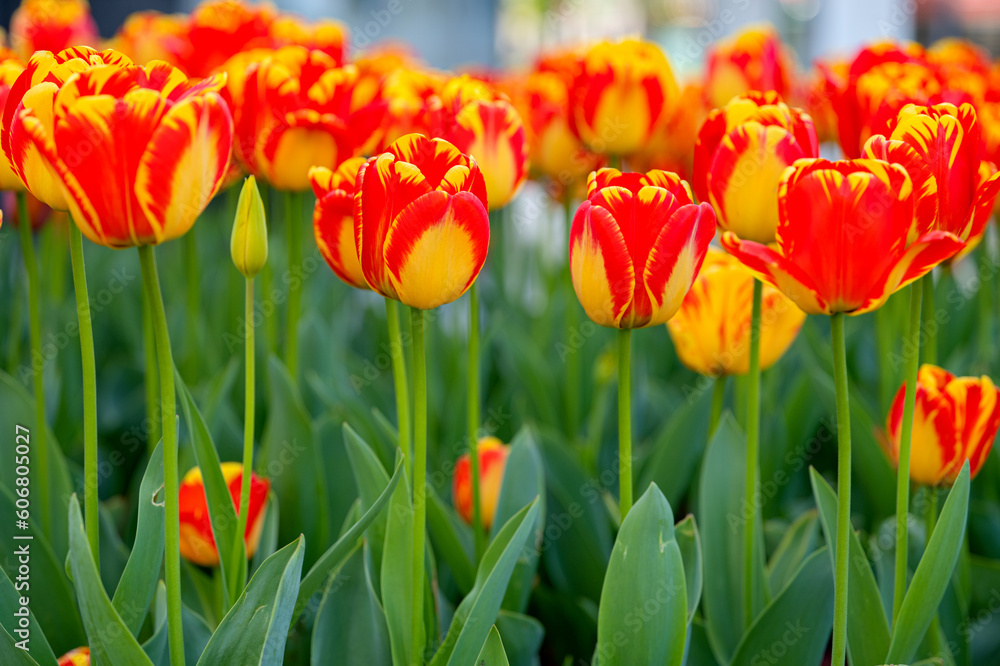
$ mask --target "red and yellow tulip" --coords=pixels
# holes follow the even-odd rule
[[[237,0],[210,0],[197,6],[190,16],[186,28],[184,39],[177,42],[173,62],[191,77],[207,77],[234,55],[244,50],[274,46],[270,31],[277,14],[272,5],[265,3],[251,5]]]
[[[355,199],[355,235],[363,274],[370,287],[381,295],[420,309],[431,309],[457,299],[472,285],[485,261],[489,244],[489,226],[487,196],[485,182],[475,159],[462,153],[447,141],[411,134],[401,138],[380,155],[368,159],[358,172]]]
[[[438,96],[444,84],[444,78],[436,73],[404,66],[396,69],[376,82],[370,80],[364,81],[359,80],[358,87],[371,87],[377,85],[378,91],[372,94],[373,99],[377,97],[385,102],[385,112],[381,125],[380,152],[404,135],[412,133],[432,134],[440,112],[440,100]]]
[[[188,471],[182,479],[179,492],[180,550],[182,556],[192,563],[203,566],[218,566],[219,556],[214,539],[201,470],[196,467]],[[247,558],[252,557],[256,551],[261,535],[267,504],[270,482],[252,473],[250,491],[250,498],[244,538]],[[238,515],[243,472],[241,462],[222,462],[221,469],[235,509]]]
[[[27,60],[37,51],[45,51],[58,52],[70,47],[81,45],[97,46],[100,41],[96,23],[86,0],[22,0],[20,7],[14,11],[10,21],[10,36],[12,46],[22,59]]]
[[[913,482],[928,486],[949,486],[954,483],[965,461],[969,460],[971,476],[975,477],[988,457],[1000,424],[1000,391],[988,377],[958,377],[937,366],[924,364],[918,374],[911,446],[910,477]],[[891,460],[897,465],[902,423],[905,385],[898,390],[887,419],[888,447]]]
[[[344,64],[347,46],[347,30],[343,23],[335,20],[326,19],[313,22],[306,22],[294,16],[282,15],[274,19],[270,26],[270,34],[275,48],[294,45],[302,46],[311,50],[319,50],[331,57],[338,66]]]
[[[724,108],[711,111],[698,134],[694,159],[694,188],[700,201],[710,202],[715,209],[720,227],[744,239],[767,243],[774,241],[778,218],[777,184],[786,168],[799,159],[818,157],[818,142],[811,118],[803,112],[786,105],[776,93],[761,93],[751,92],[733,99]]]
[[[958,236],[937,230],[914,234],[914,208],[921,193],[915,193],[913,181],[902,166],[871,159],[835,161],[816,159],[799,161],[783,174],[777,192],[779,218],[776,247],[741,239],[729,231],[722,236],[722,245],[762,280],[780,290],[808,314],[859,314],[879,308],[893,292],[928,273],[934,266],[954,255],[965,246]]]
[[[187,26],[187,17],[182,14],[164,14],[151,10],[136,12],[128,16],[125,21],[108,46],[123,53],[136,63],[143,65],[158,59],[175,65],[175,55],[179,50],[181,41],[186,38]]]
[[[47,202],[54,185],[63,198],[62,207],[67,208],[85,236],[96,243],[115,248],[157,244],[184,235],[215,193],[228,166],[233,126],[227,107],[217,92],[223,81],[217,77],[195,82],[187,79],[178,69],[160,61],[141,68],[107,52],[93,56],[117,64],[92,66],[71,77],[58,89],[47,81],[28,90],[17,110],[9,140],[12,162],[32,193]],[[33,74],[30,66],[21,77]],[[51,63],[51,53],[41,57]]]
[[[658,45],[635,39],[627,39],[616,43],[602,42],[592,47],[583,58],[573,86],[573,124],[579,136],[590,149],[604,155],[629,156],[641,150],[659,127],[670,116],[679,96],[679,90],[669,61]]]
[[[502,485],[507,459],[511,448],[495,437],[482,437],[477,443],[477,453],[479,460],[479,471],[480,513],[484,530],[488,531],[492,526]],[[464,521],[471,525],[473,521],[473,506],[470,455],[466,453],[457,459],[453,480],[453,500],[455,508]]]
[[[684,179],[694,179],[693,160],[699,130],[706,119],[708,113],[700,84],[690,83],[682,87],[679,101],[665,124],[655,132],[648,143],[630,159],[630,166],[639,171],[646,171],[657,169],[676,172]]]
[[[588,183],[588,198],[579,207],[573,220],[569,240],[569,258],[572,281],[577,297],[589,317],[600,326],[623,329],[638,328],[663,324],[677,311],[696,276],[715,232],[715,215],[708,203],[694,204],[688,184],[673,173],[653,170],[647,173],[622,173],[615,169],[605,168],[591,174]]]
[[[704,92],[709,108],[722,108],[734,97],[752,91],[763,92],[775,92],[785,98],[790,92],[793,69],[791,60],[773,26],[752,26],[733,36],[715,43],[707,58]]]
[[[689,369],[704,375],[713,376],[746,374],[749,369],[750,339],[754,275],[731,256],[719,250],[709,249],[700,272],[678,311],[666,324],[679,358]],[[795,339],[807,315],[778,290],[765,285],[762,296],[761,311],[760,369],[769,368],[784,354]]]
[[[4,109],[12,86],[24,70],[24,64],[15,56],[13,52],[0,47],[0,109]],[[25,185],[12,169],[10,163],[5,159],[0,159],[0,190],[8,191],[13,190],[25,190]]]
[[[90,666],[91,661],[90,654],[90,649],[87,647],[80,647],[69,651],[63,655],[58,659],[57,666]]]
[[[362,289],[369,289],[361,266],[355,237],[354,206],[356,183],[359,170],[366,160],[361,156],[344,161],[335,171],[325,167],[314,167],[310,169],[309,176],[316,199],[313,218],[315,239],[321,253],[334,273],[348,285]]]

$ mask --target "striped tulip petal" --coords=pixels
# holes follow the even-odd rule
[[[354,226],[354,195],[358,170],[366,161],[359,157],[344,162],[334,172],[325,167],[313,167],[309,173],[313,189],[317,199],[314,211],[314,232],[317,245],[328,264],[337,276],[349,285],[363,289],[368,289],[358,254]]]
[[[585,201],[579,208],[573,221],[569,243],[569,260],[574,289],[581,304],[589,317],[596,323],[602,326],[617,328],[634,296],[636,280],[635,272],[625,239],[616,221],[608,210]]]

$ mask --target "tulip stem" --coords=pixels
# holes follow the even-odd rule
[[[475,563],[478,564],[485,550],[485,538],[480,501],[480,469],[477,443],[480,420],[479,370],[480,356],[480,341],[478,295],[476,283],[474,281],[469,290],[470,315],[468,350],[468,406],[467,410],[472,496],[472,523],[475,548]]]
[[[73,280],[76,300],[82,364],[84,427],[84,486],[85,522],[87,537],[96,566],[100,567],[99,548],[99,497],[96,370],[93,332],[81,231],[75,224],[70,222],[70,244]]]
[[[427,389],[424,318],[423,311],[417,308],[411,308],[411,326],[414,354],[414,459],[413,498],[414,520],[413,549],[413,576],[414,592],[412,602],[413,664],[422,664],[424,647],[424,624],[423,620],[424,600],[424,555],[426,512],[426,462],[427,440]]]
[[[708,439],[710,442],[712,438],[720,420],[725,397],[726,383],[727,376],[722,374],[714,379],[711,407],[708,428]]]
[[[923,310],[922,314],[924,342],[922,349],[925,363],[936,365],[938,361],[937,331],[938,325],[936,321],[933,274],[932,270],[920,280],[923,293]],[[910,339],[916,344],[917,337]]]
[[[618,342],[618,377],[619,387],[618,396],[619,418],[619,470],[620,502],[620,519],[624,520],[632,505],[632,495],[631,420],[631,371],[630,351],[631,329],[619,329]]]
[[[398,444],[403,452],[408,477],[412,478],[413,471],[411,443],[411,431],[409,393],[405,356],[401,338],[399,311],[397,301],[387,298],[385,299],[388,333],[389,335],[396,403],[398,431]]]
[[[754,279],[750,340],[747,410],[747,447],[744,512],[744,627],[749,627],[753,619],[754,559],[756,545],[756,502],[759,471],[760,403],[760,327],[762,304],[762,281]]]
[[[168,642],[172,666],[183,666],[185,662],[184,643],[182,630],[179,531],[179,495],[178,450],[174,369],[168,328],[153,246],[143,245],[138,248],[145,290],[151,308],[158,363],[163,439],[165,536],[164,560],[167,608]]]
[[[35,431],[32,435],[32,447],[36,456],[34,467],[38,470],[37,482],[43,491],[39,496],[39,504],[42,527],[47,533],[51,526],[51,519],[49,503],[49,456],[47,436],[44,382],[43,378],[45,365],[41,349],[40,290],[38,267],[35,252],[26,192],[20,191],[16,194],[21,244],[27,279],[29,314],[29,332],[31,355],[28,366],[32,371],[35,403]]]
[[[147,441],[147,451],[151,455],[160,439],[159,430],[159,424],[161,417],[157,415],[158,388],[156,346],[150,300],[145,292],[142,297],[145,365],[145,383],[146,420],[148,424]]]
[[[908,547],[908,513],[909,509],[911,441],[919,360],[922,299],[922,285],[915,283],[910,286],[910,304],[909,327],[907,333],[907,342],[904,346],[906,357],[905,391],[899,448],[897,472],[896,517],[896,538],[893,607],[892,617],[894,624],[900,610],[906,590]]]
[[[197,251],[198,246],[194,234],[195,228],[191,228],[184,236],[182,242],[184,269],[186,281],[187,332],[187,338],[184,350],[186,354],[185,367],[187,371],[188,381],[193,381],[201,362],[201,345],[198,339],[198,323],[201,315],[199,261]]]
[[[568,256],[565,267],[564,284],[568,291],[566,302],[565,318],[569,347],[566,358],[566,388],[568,431],[574,442],[579,430],[579,413],[581,382],[581,367],[582,343],[578,346],[573,344],[574,340],[581,339],[578,329],[579,323],[579,311],[572,284],[572,278]],[[571,230],[573,217],[573,200],[568,187],[563,202],[566,224],[566,248],[569,246],[569,235]]]
[[[287,310],[286,335],[286,365],[293,382],[298,383],[298,339],[297,335],[301,306],[301,299],[303,286],[301,266],[302,262],[302,241],[299,226],[299,218],[301,211],[298,194],[294,192],[285,192],[286,212],[286,229],[288,248],[288,268],[290,279]]]
[[[245,400],[243,466],[237,528],[234,545],[238,547],[240,541],[245,539],[248,516],[252,475],[252,467],[254,448],[255,410],[255,356],[254,329],[252,325],[254,302],[254,277],[247,277],[245,281],[246,285],[245,304],[246,333],[245,346]]]
[[[832,657],[831,666],[844,666],[846,659],[846,636],[848,593],[848,561],[851,524],[850,519],[851,493],[851,439],[849,398],[843,313],[834,313],[831,317],[834,375],[836,391],[838,448],[838,500],[835,569],[835,589]]]

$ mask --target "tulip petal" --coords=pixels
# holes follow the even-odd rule
[[[425,310],[456,300],[471,286],[485,262],[489,243],[489,214],[476,196],[468,192],[449,195],[440,191],[434,191],[417,198],[404,209],[394,221],[385,238],[384,254],[386,267],[395,292],[402,303]]]
[[[861,306],[850,313],[854,315],[862,314],[878,308],[895,292],[927,274],[938,264],[957,254],[966,245],[957,236],[943,231],[933,231],[923,235],[910,245],[894,266],[889,269],[885,277],[876,283],[872,291]]]
[[[964,377],[956,379],[947,384],[944,391],[953,399],[955,406],[955,429],[959,442],[964,444],[964,451],[953,471],[956,476],[962,463],[968,457],[973,476],[980,469],[990,451],[1000,423],[1000,407],[997,388],[987,376],[982,378]]]
[[[635,289],[636,279],[634,267],[622,232],[611,213],[604,208],[584,201],[578,209],[572,224],[569,242],[569,258],[573,285],[580,302],[589,317],[599,325],[614,328],[618,327],[627,308],[631,305]]]
[[[938,182],[926,159],[919,154],[912,146],[904,141],[888,139],[881,135],[874,135],[866,143],[862,152],[863,157],[885,161],[903,166],[912,180],[915,200],[915,214],[914,225],[908,237],[908,242],[912,242],[920,235],[934,229],[937,222],[938,212]]]
[[[787,296],[795,305],[808,314],[830,314],[829,305],[818,291],[812,278],[796,265],[790,262],[778,252],[770,247],[753,241],[742,241],[733,232],[724,232],[721,241],[722,246],[764,282],[773,286]]]
[[[933,399],[932,395],[918,384],[911,439],[910,477],[915,481],[927,485],[936,485],[947,479],[952,469],[957,474],[956,464],[960,467],[963,460],[960,442],[956,438],[954,423],[953,404],[948,401]]]

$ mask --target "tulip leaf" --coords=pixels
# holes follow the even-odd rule
[[[809,556],[795,574],[791,582],[772,599],[747,630],[729,666],[756,666],[761,663],[792,664],[819,664],[829,641],[833,620],[833,575],[826,547]]]
[[[847,627],[847,646],[850,662],[859,666],[874,666],[881,663],[889,647],[889,623],[876,580],[864,549],[855,531],[851,529],[849,549]],[[811,483],[827,544],[836,544],[837,518],[837,494],[814,468],[810,468]],[[828,549],[832,571],[835,566],[834,552]]]
[[[219,567],[223,582],[223,609],[229,608],[243,589],[246,581],[246,557],[244,540],[237,537],[238,521],[233,499],[222,472],[217,452],[210,433],[188,389],[179,374],[175,372],[177,389],[192,445],[202,477],[213,536],[219,555]]]
[[[74,493],[69,502],[69,534],[70,544],[69,561],[80,610],[86,630],[91,653],[102,662],[127,666],[138,666],[151,663],[107,596],[100,578],[87,540],[78,499]]]
[[[447,565],[461,593],[466,595],[475,583],[475,567],[472,560],[473,546],[473,538],[471,530],[456,513],[452,507],[444,504],[433,490],[428,489],[427,518],[428,529],[433,547]]]
[[[534,535],[528,540],[513,573],[504,598],[503,608],[522,613],[526,611],[540,556],[539,548],[543,534],[545,509],[544,467],[531,429],[524,427],[512,439],[494,515],[492,528],[494,533],[514,515],[537,497],[539,505],[538,518]]]
[[[280,508],[277,497],[273,492],[268,492],[266,508],[261,529],[261,536],[250,566],[250,575],[252,575],[266,559],[275,553],[278,548],[278,523],[280,515]]]
[[[430,662],[431,666],[462,666],[473,663],[498,616],[508,583],[524,546],[534,531],[539,511],[539,504],[537,499],[513,516],[501,527],[488,547],[478,568],[475,585],[456,609],[447,633],[439,649]]]
[[[679,666],[683,661],[688,612],[685,571],[681,551],[674,534],[673,514],[669,504],[655,483],[643,493],[623,522],[610,558],[599,607],[597,644],[595,658],[603,666],[639,664],[661,664],[665,666]],[[629,638],[625,641],[619,640],[623,634]]]
[[[23,611],[20,602],[24,590],[18,591],[13,583],[3,570],[0,570],[0,628],[6,630],[10,636],[14,637],[14,643],[24,638],[15,632],[20,628],[21,613],[27,612],[27,629],[30,639],[27,652],[36,662],[45,666],[56,666],[57,660],[35,616],[32,608],[28,607]],[[17,652],[24,654],[24,650],[18,649]],[[9,663],[0,659],[0,663]]]
[[[37,662],[34,660],[29,652],[16,647],[14,638],[2,627],[0,627],[0,662],[7,666],[37,666]]]
[[[704,576],[703,607],[708,637],[717,661],[727,663],[744,634],[743,604],[744,576],[743,571],[744,535],[748,512],[744,504],[746,454],[745,436],[728,410],[723,415],[708,447],[703,464],[699,487],[700,529],[704,554]],[[764,605],[765,580],[762,543],[754,552],[760,556],[754,564],[754,592],[752,605],[755,617]],[[758,522],[757,534],[762,535],[763,531]]]
[[[139,489],[137,530],[133,548],[117,586],[112,602],[134,636],[138,635],[155,593],[164,552],[164,506],[154,503],[154,494],[163,486],[163,456],[161,439],[150,456]]]
[[[398,461],[392,477],[378,498],[353,526],[349,529],[331,546],[324,552],[303,578],[300,585],[292,620],[297,618],[314,594],[320,591],[331,573],[342,565],[353,549],[357,541],[389,502],[398,486],[406,488],[406,483],[399,484],[405,474],[402,461]]]
[[[495,624],[490,630],[486,640],[474,664],[477,666],[510,666],[507,657],[502,640]]]
[[[358,663],[367,666],[392,666],[385,615],[375,594],[365,552],[368,546],[358,543],[340,570],[330,580],[323,595],[313,627],[311,643],[311,660],[313,665]]]
[[[769,589],[774,590],[779,590],[785,587],[790,581],[792,576],[807,556],[813,552],[818,546],[819,520],[817,511],[811,510],[802,514],[788,526],[781,540],[771,556],[767,566]]]
[[[403,469],[403,482],[396,487],[389,502],[383,556],[381,564],[382,599],[389,634],[393,665],[409,664],[413,653],[413,623],[412,619],[413,599],[413,531],[414,511],[411,503],[407,476]]]
[[[198,661],[213,633],[205,620],[186,605],[182,605],[181,613],[184,643],[185,663],[194,664]],[[162,607],[162,613],[156,618],[154,634],[142,645],[143,649],[149,657],[155,666],[170,666],[169,635],[165,616],[166,592],[162,580],[157,585],[157,604]]]
[[[703,585],[702,563],[703,557],[701,539],[694,516],[690,514],[674,526],[674,534],[679,547],[685,572],[686,593],[688,613],[687,622],[691,623],[700,602]]]
[[[374,451],[349,424],[344,423],[342,428],[344,445],[358,490],[362,511],[369,509],[382,493],[389,480],[389,476]],[[375,562],[381,563],[387,522],[387,516],[383,513],[379,513],[367,529],[365,536]],[[373,583],[377,593],[380,589],[380,572],[372,572],[374,576]]]
[[[507,658],[512,666],[534,666],[545,635],[545,628],[539,620],[534,617],[501,609],[497,617],[496,626],[502,639]]]
[[[936,613],[950,581],[962,546],[967,518],[970,480],[969,465],[967,460],[945,502],[933,533],[929,540],[911,581],[893,628],[886,663],[906,663],[913,658]]]
[[[255,664],[262,666],[280,666],[283,662],[284,648],[298,591],[301,569],[304,557],[304,538],[300,536],[266,560],[255,573],[241,595],[223,619],[206,646],[198,663],[207,666],[226,663]]]

